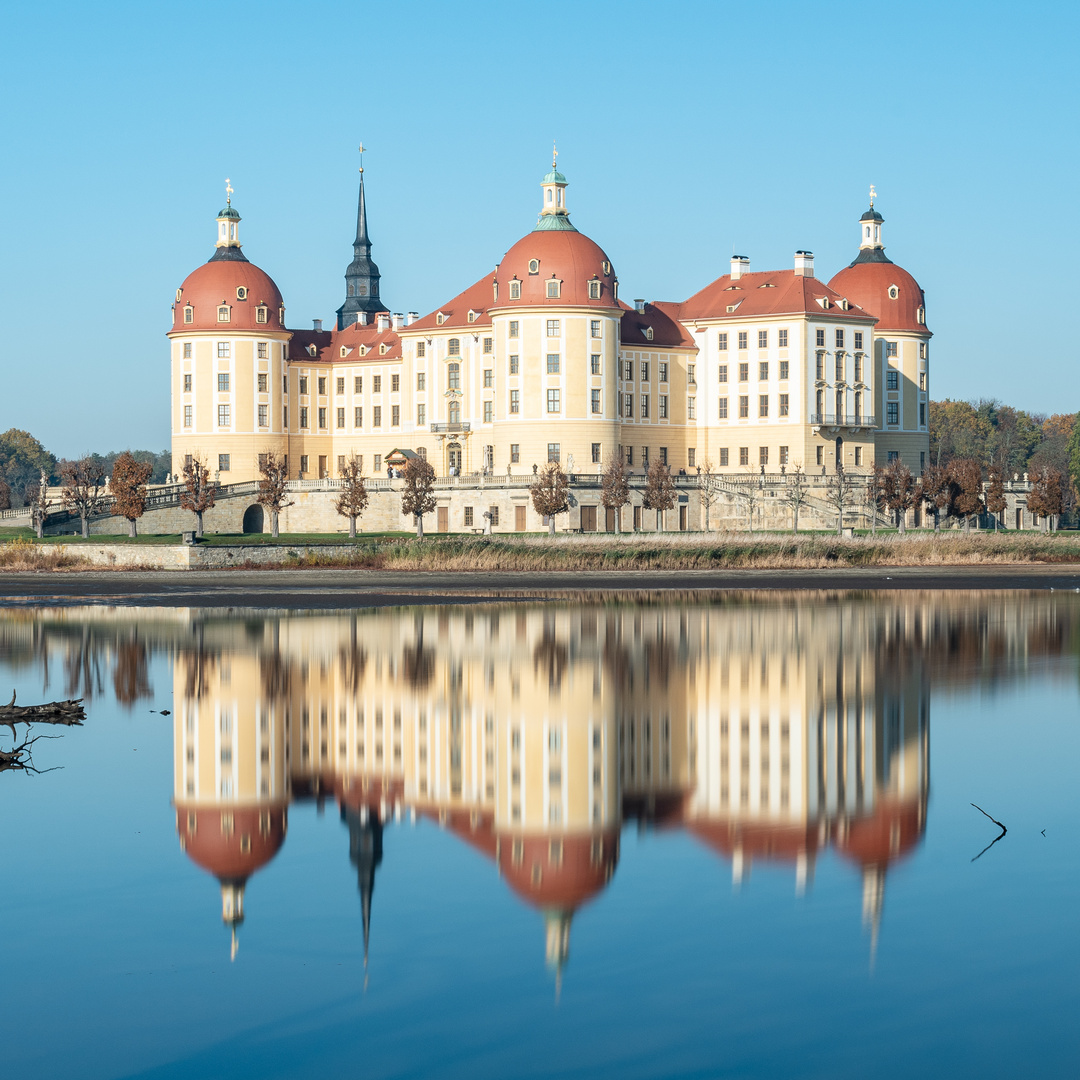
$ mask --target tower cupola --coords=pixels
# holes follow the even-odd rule
[[[346,287],[346,300],[337,312],[337,325],[339,330],[360,321],[360,312],[372,314],[389,311],[380,296],[380,271],[371,258],[371,244],[368,232],[362,156],[364,148],[360,145],[361,159],[356,237],[353,243],[354,256],[345,273]]]
[[[860,217],[860,252],[866,251],[871,252],[877,251],[883,254],[884,248],[882,234],[883,216],[873,207],[876,196],[875,188],[871,184],[870,191],[870,208]]]
[[[535,231],[576,231],[569,219],[569,213],[566,207],[565,192],[567,181],[564,175],[557,170],[558,149],[553,147],[553,158],[551,170],[542,180],[542,207]]]
[[[241,218],[238,212],[231,205],[231,195],[234,190],[231,186],[231,181],[227,178],[226,183],[227,203],[217,216],[217,235],[214,254],[210,261],[230,260],[235,261],[247,261],[241,250],[239,238],[239,225]]]

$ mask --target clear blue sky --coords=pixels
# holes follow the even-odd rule
[[[1080,6],[1074,3],[731,4],[717,3],[302,3],[41,3],[6,6],[0,17],[3,167],[0,171],[0,428],[27,427],[56,453],[167,446],[169,301],[184,276],[210,255],[226,176],[233,180],[246,254],[278,281],[294,327],[329,318],[341,302],[354,222],[358,142],[365,142],[370,226],[391,309],[429,311],[486,272],[534,222],[553,137],[557,139],[573,218],[613,259],[625,298],[682,299],[725,271],[734,246],[758,268],[787,267],[796,248],[811,248],[825,280],[854,256],[869,183],[877,185],[889,255],[912,272],[926,290],[933,345],[932,396],[995,396],[1031,410],[1080,410],[1074,320],[1080,289],[1073,182],[1078,173],[1076,46]]]

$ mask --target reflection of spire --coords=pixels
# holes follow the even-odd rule
[[[342,817],[349,827],[350,850],[350,861],[358,870],[358,886],[361,898],[365,978],[365,989],[369,951],[371,906],[376,870],[382,859],[383,824],[377,815],[370,815],[366,807],[358,809],[343,806]]]
[[[883,907],[886,873],[884,866],[869,865],[863,869],[863,927],[869,926],[871,931],[870,966],[872,972],[874,967],[879,936]]]
[[[230,951],[230,961],[234,961],[238,951],[238,941],[237,928],[244,922],[244,896],[246,879],[220,879],[222,900],[222,920],[230,929],[231,936]]]
[[[555,999],[557,1004],[561,995],[562,973],[569,956],[569,942],[571,922],[573,915],[573,910],[554,909],[545,912],[546,948],[546,964],[555,974]]]

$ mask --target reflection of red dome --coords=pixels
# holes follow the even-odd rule
[[[581,233],[571,229],[561,230],[539,230],[529,233],[510,248],[497,268],[495,278],[498,285],[498,301],[491,306],[546,306],[565,307],[571,305],[619,308],[614,292],[615,275],[607,256],[599,246]],[[546,282],[554,277],[561,281],[559,298],[548,298]],[[521,284],[521,299],[510,299],[510,282],[516,278]],[[595,280],[601,284],[599,299],[589,299],[589,282]],[[535,259],[539,263],[537,273],[530,273],[529,263]]]
[[[700,841],[726,858],[730,858],[740,849],[744,858],[794,861],[801,855],[815,855],[821,847],[820,832],[817,823],[784,824],[749,821],[731,818],[706,819],[700,818],[686,821],[687,830]]]
[[[918,801],[901,802],[886,801],[879,803],[871,815],[849,821],[843,831],[838,830],[836,849],[847,858],[863,866],[884,866],[897,861],[914,849],[925,831],[925,817],[923,805]]]
[[[173,307],[173,332],[217,330],[227,333],[234,331],[280,331],[284,329],[280,319],[281,295],[275,283],[263,270],[242,258],[215,258],[194,270],[183,282],[179,296]],[[229,322],[218,322],[218,306],[230,306]],[[257,309],[261,306],[266,307],[266,323],[257,322]],[[193,322],[185,324],[184,313],[187,306],[193,307]],[[238,292],[245,289],[246,299],[239,299]]]
[[[569,835],[545,834],[517,835],[502,833],[499,838],[500,869],[510,887],[528,903],[542,909],[572,910],[591,900],[604,889],[614,872],[618,860],[619,838],[617,829],[606,832]],[[561,859],[552,859],[552,843],[562,845]],[[514,848],[517,843],[521,843],[521,859],[515,857]]]
[[[881,256],[881,260],[856,261],[836,274],[829,283],[830,288],[879,319],[875,332],[890,331],[913,331],[925,334],[929,333],[925,322],[919,322],[919,311],[925,304],[923,291],[910,273]],[[894,286],[897,290],[897,298],[891,299],[888,290]]]
[[[287,828],[287,804],[234,807],[199,807],[176,804],[177,830],[182,848],[193,862],[220,879],[245,879],[272,860],[283,844]],[[223,818],[231,818],[231,829],[223,829]]]

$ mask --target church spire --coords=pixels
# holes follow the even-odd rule
[[[337,313],[337,326],[341,329],[358,321],[366,321],[369,315],[390,310],[382,303],[380,296],[380,271],[371,258],[371,244],[368,231],[362,155],[365,149],[361,143],[360,150],[361,158],[356,237],[353,243],[354,256],[345,273],[346,287],[346,300]]]

